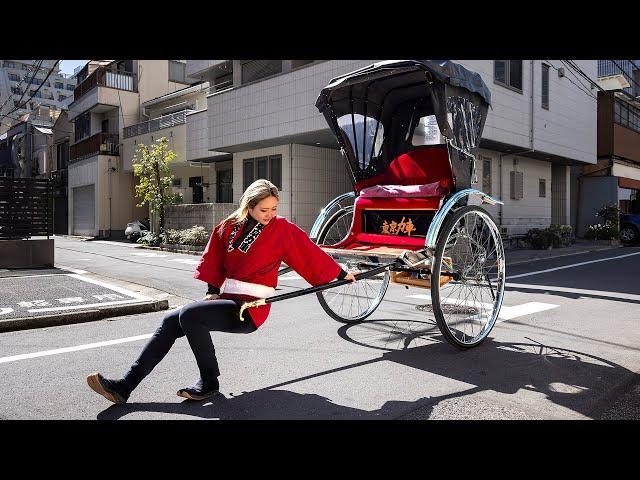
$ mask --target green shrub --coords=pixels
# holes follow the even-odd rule
[[[573,235],[572,227],[568,225],[561,225],[553,224],[549,227],[544,229],[535,228],[531,229],[526,233],[525,240],[527,242],[535,249],[546,249],[550,247],[557,248],[568,246],[575,242],[575,239]]]
[[[619,238],[619,230],[617,226],[612,224],[598,224],[594,225],[589,225],[587,230],[585,234],[585,238],[587,239],[604,240],[615,239]]]
[[[149,232],[140,237],[136,242],[143,245],[153,246],[153,247],[157,246],[161,243],[163,243],[164,237],[155,233]]]
[[[167,230],[164,235],[166,240],[164,243],[170,244],[203,246],[207,244],[209,237],[209,232],[204,227],[196,225],[190,228],[181,230],[173,229]]]
[[[585,239],[607,240],[619,238],[619,229],[618,225],[620,212],[618,207],[614,204],[604,206],[596,213],[596,217],[602,218],[605,222],[593,225],[589,225],[585,234]]]

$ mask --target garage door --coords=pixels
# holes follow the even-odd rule
[[[79,187],[73,189],[73,234],[78,235],[95,235],[95,185],[92,184],[87,186]]]

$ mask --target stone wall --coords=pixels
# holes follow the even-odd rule
[[[209,231],[216,225],[238,208],[238,205],[227,203],[222,204],[206,203],[200,204],[190,204],[174,205],[166,207],[165,216],[165,229],[185,229],[190,228],[196,225],[202,226]]]

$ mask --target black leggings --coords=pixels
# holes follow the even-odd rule
[[[202,381],[206,383],[214,381],[220,374],[210,331],[218,331],[232,333],[250,333],[257,330],[247,311],[243,314],[244,321],[239,320],[239,305],[235,301],[218,299],[194,302],[168,313],[164,318],[160,326],[146,344],[141,353],[123,379],[130,392],[141,382],[166,355],[178,337],[186,336],[197,362]]]

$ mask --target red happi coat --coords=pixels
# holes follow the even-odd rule
[[[195,270],[194,277],[219,288],[227,278],[273,287],[277,285],[279,267],[283,261],[313,286],[329,282],[337,278],[342,268],[327,254],[311,241],[304,231],[283,217],[277,215],[266,225],[249,234],[238,248],[232,248],[233,239],[240,235],[246,223],[227,225],[220,236],[220,224],[214,230]],[[257,328],[264,323],[272,306],[268,304],[263,306],[247,309]],[[223,293],[220,298],[251,300],[256,299],[245,295],[227,294]]]

